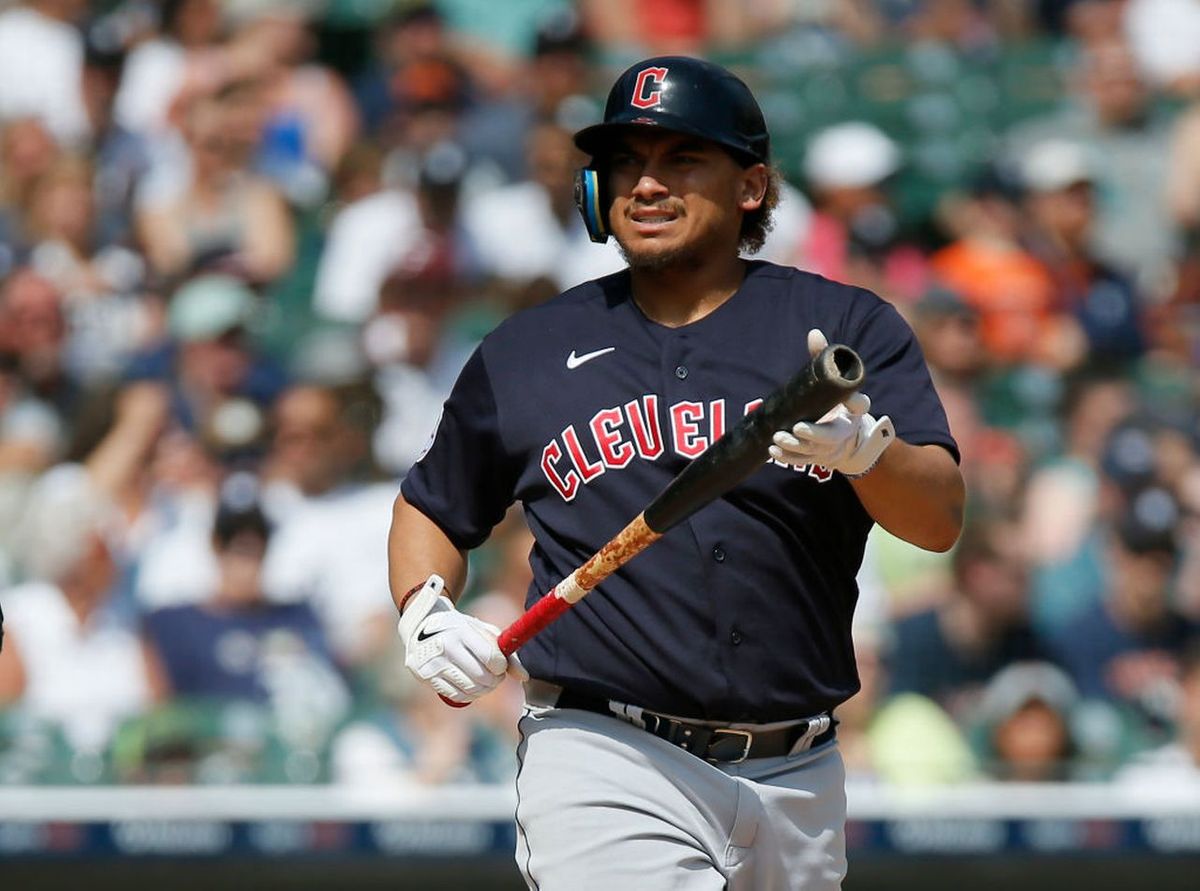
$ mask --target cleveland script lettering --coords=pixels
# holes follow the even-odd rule
[[[540,466],[547,480],[565,501],[573,501],[582,485],[587,485],[608,471],[625,469],[635,457],[653,462],[666,453],[665,442],[669,440],[673,454],[686,459],[696,459],[726,432],[726,400],[722,398],[707,402],[683,400],[670,405],[664,412],[670,437],[664,440],[658,409],[660,398],[657,394],[646,394],[621,406],[614,406],[597,411],[586,427],[583,439],[574,424],[568,425],[542,449]],[[808,475],[819,482],[829,482],[833,471],[819,465],[791,465],[768,458],[766,463]],[[762,398],[744,404],[743,415],[748,414],[762,404]]]

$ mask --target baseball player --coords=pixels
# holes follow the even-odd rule
[[[526,680],[527,709],[520,722],[516,858],[529,887],[540,889],[833,889],[846,871],[844,773],[831,712],[858,689],[850,632],[858,569],[872,522],[924,548],[946,551],[959,534],[964,493],[955,445],[916,340],[894,308],[873,294],[796,270],[740,257],[763,239],[777,190],[763,115],[746,84],[721,67],[689,57],[657,57],[632,66],[612,86],[602,123],[576,133],[576,143],[593,158],[577,182],[580,208],[593,239],[616,238],[629,267],[510,317],[485,339],[461,372],[427,452],[402,483],[390,535],[390,572],[409,669],[446,699],[468,704],[514,673]],[[533,534],[531,603],[594,553],[734,422],[805,364],[828,340],[853,346],[865,362],[868,396],[856,394],[819,421],[779,431],[760,471],[671,530],[508,660],[496,645],[496,629],[457,611],[453,600],[463,589],[467,552],[484,542],[511,503],[519,500]]]

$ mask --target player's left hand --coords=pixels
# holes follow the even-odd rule
[[[895,437],[894,427],[888,415],[877,419],[869,413],[870,399],[863,393],[854,393],[815,422],[800,422],[790,430],[776,431],[768,453],[776,460],[793,465],[820,465],[850,477],[862,476],[871,470]],[[828,344],[825,335],[817,328],[808,333],[809,354],[816,357]]]

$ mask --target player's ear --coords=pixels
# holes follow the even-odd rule
[[[757,163],[743,169],[740,184],[741,191],[739,205],[743,212],[751,212],[758,209],[765,199],[769,180],[769,174],[766,165],[762,163]]]

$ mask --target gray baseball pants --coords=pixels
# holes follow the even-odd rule
[[[832,891],[839,888],[846,872],[844,766],[835,741],[794,756],[755,759],[736,764],[712,764],[618,718],[585,711],[530,706],[520,721],[516,860],[529,887],[538,891],[790,891]]]

